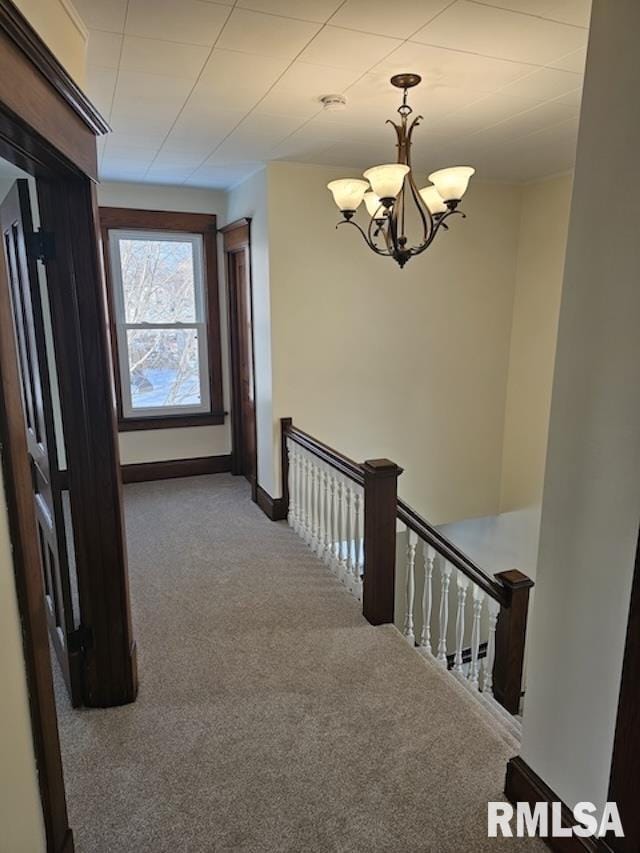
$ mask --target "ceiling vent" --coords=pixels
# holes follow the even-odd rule
[[[333,94],[320,97],[320,101],[323,105],[324,110],[331,111],[336,111],[345,110],[347,102],[345,96],[338,94]]]

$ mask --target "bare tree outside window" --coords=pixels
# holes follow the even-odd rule
[[[207,360],[202,358],[205,332],[204,319],[204,297],[201,266],[197,262],[198,241],[191,234],[188,238],[120,233],[113,242],[117,249],[118,277],[121,287],[119,297],[119,341],[127,356],[120,372],[127,372],[132,410],[157,410],[181,408],[197,409],[209,403],[202,399]]]

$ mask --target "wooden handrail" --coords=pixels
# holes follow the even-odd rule
[[[509,600],[509,593],[503,584],[498,582],[476,564],[470,558],[428,522],[402,500],[398,499],[397,515],[398,519],[443,557],[455,568],[464,574],[487,594],[503,606],[508,606]]]
[[[312,436],[289,423],[287,418],[287,422],[283,423],[283,436],[291,439],[318,457],[361,486],[364,485],[364,469],[362,465],[336,451]]]

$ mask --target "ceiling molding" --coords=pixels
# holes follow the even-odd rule
[[[91,130],[97,135],[107,134],[111,129],[107,122],[76,83],[23,15],[10,0],[0,0],[0,28],[19,48],[65,101]]]

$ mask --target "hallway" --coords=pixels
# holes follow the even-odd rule
[[[126,486],[125,499],[134,630],[138,645],[140,690],[136,704],[116,709],[71,711],[58,686],[59,721],[70,817],[79,853],[204,853],[211,851],[345,851],[462,853],[489,850],[545,850],[541,840],[486,839],[486,801],[501,800],[505,766],[514,749],[496,734],[461,687],[412,651],[393,628],[373,628],[364,621],[358,604],[285,525],[270,523],[250,500],[247,482],[227,474]]]

